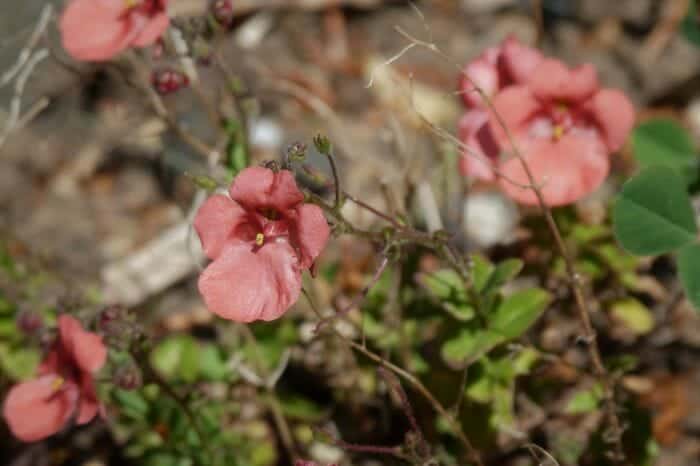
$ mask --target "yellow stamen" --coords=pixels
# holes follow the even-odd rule
[[[133,7],[137,6],[140,2],[140,0],[124,0],[127,9],[133,8]]]
[[[256,235],[255,242],[257,246],[262,246],[264,243],[264,237],[263,233],[259,233]]]
[[[562,126],[558,125],[553,128],[553,134],[552,136],[555,141],[560,139],[563,135],[564,133],[564,129]]]
[[[58,377],[53,381],[52,385],[52,389],[54,390],[58,390],[65,382],[65,381],[62,377]]]

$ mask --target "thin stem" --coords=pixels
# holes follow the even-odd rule
[[[364,202],[344,191],[343,193],[344,197],[348,199],[359,206],[372,213],[378,217],[383,219],[390,223],[395,227],[399,229],[405,228],[406,227],[394,218],[380,211],[368,204]]]
[[[430,448],[417,421],[407,395],[396,376],[392,373],[380,366],[378,370],[380,374],[384,379],[389,387],[397,393],[401,402],[401,405],[408,420],[411,425],[412,429],[417,437],[420,447],[420,454],[425,458],[429,457],[430,453]]]
[[[147,361],[141,366],[149,379],[161,388],[182,410],[190,422],[201,444],[207,452],[211,465],[214,465],[215,461],[214,454],[206,440],[207,438],[199,424],[196,415],[188,403],[157,371],[152,368]],[[131,354],[134,361],[145,361],[144,355],[139,352],[132,350]]]
[[[331,317],[321,319],[315,329],[316,332],[320,331],[324,325],[339,317],[345,316],[348,312],[357,307],[359,307],[366,298],[373,286],[378,282],[387,266],[389,262],[388,257],[383,256],[379,266],[370,281],[356,296],[351,303],[346,306]]]
[[[334,209],[339,210],[342,204],[342,194],[339,176],[336,163],[333,155],[328,151],[322,151],[323,155],[326,157],[329,162],[332,172],[334,182],[335,196]]]
[[[369,453],[394,456],[401,459],[408,460],[406,456],[402,454],[400,447],[390,447],[370,445],[362,445],[349,443],[337,438],[328,431],[323,429],[318,429],[327,436],[331,438],[333,443],[340,448],[344,450],[365,453]]]
[[[511,146],[514,155],[519,161],[526,175],[529,184],[527,188],[532,190],[536,197],[539,208],[543,214],[558,251],[565,261],[565,267],[569,282],[576,304],[579,319],[582,325],[590,359],[592,361],[594,373],[604,387],[604,392],[606,415],[612,431],[612,440],[615,450],[614,460],[618,462],[624,462],[624,452],[622,442],[622,426],[617,414],[614,396],[614,384],[603,364],[601,355],[597,344],[595,331],[591,322],[589,308],[582,287],[580,278],[575,269],[574,260],[569,252],[550,209],[543,196],[542,192],[528,164],[516,144],[509,128],[500,114],[494,107],[491,98],[455,63],[433,43],[420,40],[413,37],[397,26],[398,32],[412,42],[434,52],[444,60],[454,65],[457,69],[470,83],[492,113],[503,130]]]
[[[408,382],[431,406],[437,413],[445,418],[462,445],[465,449],[468,459],[478,466],[484,466],[484,465],[478,452],[464,432],[458,419],[451,415],[448,411],[435,397],[416,376],[390,362],[384,358],[352,340],[346,337],[331,325],[330,330],[350,347],[365,356],[369,359],[391,371]],[[302,289],[314,313],[321,319],[323,318],[306,290]]]
[[[251,329],[245,323],[238,326],[242,331],[243,335],[253,348],[253,352],[257,368],[265,380],[264,387],[267,394],[267,403],[280,436],[282,443],[290,458],[294,461],[300,457],[296,450],[291,430],[284,415],[274,387],[267,383],[269,376],[267,373],[257,339]]]

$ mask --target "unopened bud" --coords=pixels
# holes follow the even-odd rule
[[[215,0],[211,7],[212,14],[215,20],[219,24],[224,27],[229,27],[233,21],[234,14],[232,6],[231,0]]]
[[[113,305],[105,308],[101,311],[98,320],[98,327],[103,333],[108,334],[113,332],[114,328],[118,326],[119,321],[125,317],[125,309],[121,306],[117,305]]]
[[[114,374],[113,378],[114,384],[125,390],[134,390],[140,388],[142,385],[142,375],[140,369],[133,364],[128,364],[117,369]]]
[[[307,147],[304,143],[300,142],[295,142],[287,147],[286,153],[288,161],[298,162],[302,162],[305,160],[306,156]]]
[[[38,313],[34,311],[27,310],[20,313],[17,318],[17,326],[19,330],[28,335],[34,335],[37,331],[43,327],[43,320],[42,316]]]
[[[325,136],[319,134],[314,137],[313,141],[316,148],[321,154],[329,155],[332,149],[332,145],[329,139]]]
[[[158,93],[162,95],[166,95],[177,91],[180,89],[189,85],[189,78],[183,73],[179,71],[171,69],[154,70],[151,76],[151,81],[153,86]]]

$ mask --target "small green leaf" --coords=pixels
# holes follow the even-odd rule
[[[480,293],[486,285],[494,269],[493,264],[480,255],[476,254],[472,256],[472,267],[471,269],[473,285],[475,290]]]
[[[695,243],[686,246],[679,251],[678,256],[678,272],[688,300],[692,303],[696,310],[700,310],[700,244]]]
[[[17,348],[9,349],[5,351],[0,351],[0,365],[7,376],[14,380],[26,380],[34,376],[41,358],[39,351],[33,348]]]
[[[697,46],[700,46],[700,19],[698,16],[696,1],[692,0],[688,2],[688,11],[681,25],[681,31],[687,40]]]
[[[644,335],[650,332],[653,328],[655,323],[654,318],[650,310],[640,302],[632,297],[614,302],[610,309],[611,315],[636,335]]]
[[[448,269],[444,269],[428,274],[421,274],[420,283],[428,290],[452,316],[461,321],[467,321],[472,319],[475,314],[474,308],[468,303],[467,295],[462,278],[455,271]]]
[[[693,142],[687,131],[673,120],[665,118],[659,118],[642,123],[635,128],[632,134],[633,153],[642,168],[656,165],[669,167],[685,178],[688,183],[692,183],[697,175],[697,159]]]
[[[536,349],[531,347],[527,347],[522,350],[515,358],[512,363],[513,370],[515,375],[528,375],[540,357],[540,353]]]
[[[145,419],[149,410],[149,405],[139,392],[135,391],[130,391],[119,389],[115,389],[112,393],[114,398],[121,409],[123,414],[134,419],[141,420]]]
[[[672,168],[656,166],[646,169],[625,183],[614,207],[613,214],[614,229],[617,239],[626,250],[636,255],[656,255],[670,252],[694,241],[697,234],[694,213],[683,181]]]
[[[582,414],[591,412],[597,409],[603,397],[603,391],[600,385],[597,384],[587,390],[583,390],[578,392],[570,399],[565,408],[565,412],[569,414]]]
[[[508,259],[498,264],[490,275],[483,288],[482,294],[487,295],[497,291],[505,284],[517,276],[523,268],[523,261],[519,259]]]
[[[449,364],[458,365],[470,360],[474,359],[480,355],[484,354],[505,340],[502,336],[489,330],[475,329],[463,329],[456,337],[446,341],[441,348],[441,353],[444,360]]]
[[[160,373],[169,378],[178,377],[187,382],[191,382],[195,381],[199,373],[199,347],[197,342],[191,337],[187,335],[179,335],[165,339],[152,351],[150,360],[153,367]]]
[[[490,317],[489,328],[506,339],[512,339],[520,337],[537,319],[545,310],[550,300],[550,295],[546,291],[536,288],[519,291],[504,299]]]
[[[466,292],[464,288],[464,284],[460,276],[454,271],[450,269],[443,269],[427,274],[421,275],[421,282],[430,293],[440,300],[459,301],[466,301]]]
[[[287,417],[308,422],[316,422],[325,416],[322,408],[312,401],[297,395],[285,397],[281,398],[282,411]]]
[[[208,344],[201,347],[199,353],[199,369],[203,377],[210,380],[217,381],[224,380],[230,373],[229,368],[217,347],[211,344]]]

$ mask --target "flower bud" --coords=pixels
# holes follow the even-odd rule
[[[306,156],[307,147],[304,143],[300,142],[295,142],[287,147],[286,153],[288,161],[297,162],[302,162],[305,160]]]
[[[166,95],[177,91],[180,89],[189,85],[189,78],[183,73],[179,71],[171,69],[154,70],[151,76],[151,81],[153,86],[158,93],[162,95]]]
[[[329,139],[325,136],[319,134],[314,137],[313,141],[316,148],[318,152],[322,154],[326,154],[326,155],[330,154],[332,149],[332,145]]]
[[[33,335],[37,333],[37,331],[43,327],[43,320],[42,316],[38,313],[30,310],[20,312],[17,318],[17,326],[19,330],[28,335]]]
[[[141,371],[135,364],[127,364],[117,369],[114,374],[113,381],[119,388],[126,390],[134,390],[140,388],[142,385],[142,376]]]
[[[215,0],[211,7],[212,14],[217,23],[224,27],[229,27],[233,21],[234,15],[231,0]]]

